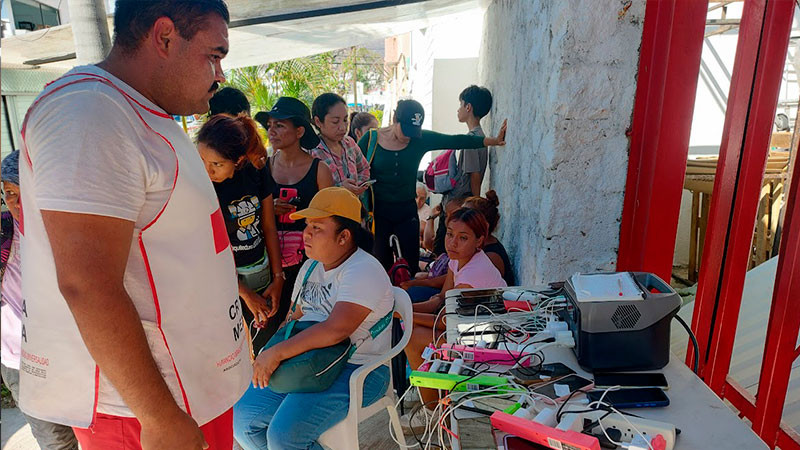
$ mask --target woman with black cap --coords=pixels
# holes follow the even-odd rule
[[[393,263],[389,237],[394,234],[399,238],[402,255],[407,261],[413,274],[418,270],[419,248],[419,223],[415,198],[416,194],[416,178],[420,162],[425,153],[439,149],[479,149],[484,147],[505,145],[506,121],[495,138],[470,135],[448,135],[421,129],[425,114],[421,103],[410,99],[398,101],[393,123],[387,127],[369,131],[357,142],[370,163],[371,178],[378,180],[371,188],[374,218],[375,243],[374,256],[388,269]]]
[[[283,269],[285,277],[278,313],[271,318],[266,330],[267,336],[271,336],[286,316],[291,299],[291,294],[295,279],[304,258],[302,233],[305,227],[305,220],[291,220],[288,215],[299,209],[307,208],[311,200],[319,190],[333,185],[332,173],[324,163],[310,155],[308,151],[319,145],[319,139],[311,127],[311,115],[308,107],[299,100],[291,97],[280,97],[270,111],[257,113],[255,119],[267,129],[269,141],[274,151],[268,162],[267,166],[275,182],[275,188],[273,194],[275,215],[279,217],[277,223]]]

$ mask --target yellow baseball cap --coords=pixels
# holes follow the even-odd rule
[[[343,217],[361,223],[361,202],[354,194],[345,188],[341,187],[329,187],[321,190],[314,196],[310,203],[308,208],[293,213],[289,216],[293,220],[308,218],[314,219],[335,216]]]

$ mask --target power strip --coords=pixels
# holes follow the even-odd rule
[[[555,449],[584,450],[601,450],[600,445],[597,438],[576,431],[553,428],[524,418],[518,417],[497,411],[490,418],[492,426],[503,431],[540,445]]]
[[[480,362],[504,365],[514,365],[527,353],[517,351],[502,349],[488,349],[471,346],[448,344],[442,344],[441,348],[447,350],[452,350],[458,357],[468,362]],[[449,352],[444,352],[443,357],[448,360],[455,359]],[[530,365],[530,359],[524,361],[522,365],[526,367]]]
[[[519,388],[508,385],[509,381],[505,378],[501,377],[482,375],[472,377],[467,375],[458,375],[447,373],[443,373],[419,371],[412,371],[410,375],[410,385],[415,386],[452,391],[475,391],[490,387],[499,387],[494,393],[509,393],[520,392]],[[507,386],[506,390],[500,386]]]
[[[676,429],[673,424],[631,416],[627,416],[628,422],[618,414],[606,415],[608,411],[600,410],[585,412],[587,407],[580,405],[570,406],[565,408],[561,415],[562,419],[556,428],[564,430],[583,430],[585,420],[595,421],[602,417],[603,427],[617,429],[622,433],[622,442],[633,442],[639,435],[631,426],[628,421],[646,437],[652,439],[659,435],[665,440],[664,450],[673,450],[676,439]],[[597,435],[602,433],[598,425],[592,430],[593,434]],[[570,413],[571,410],[582,412],[579,413]]]

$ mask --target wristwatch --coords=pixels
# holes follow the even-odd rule
[[[274,274],[273,273],[273,278],[281,278],[285,281],[287,279],[286,275],[284,271],[281,271],[281,272]]]
[[[435,216],[428,216],[426,219],[426,221],[430,221],[435,219],[437,217]]]

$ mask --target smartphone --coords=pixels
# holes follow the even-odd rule
[[[663,373],[594,373],[595,383],[596,389],[604,389],[616,386],[623,388],[659,388],[665,390],[669,388],[666,378]]]
[[[662,389],[658,388],[639,388],[635,389],[622,389],[608,392],[603,398],[603,402],[611,405],[616,408],[636,408],[659,407],[666,407],[670,403],[668,398]],[[605,391],[592,391],[587,393],[590,402],[599,401]]]
[[[552,448],[545,446],[539,444],[528,441],[519,437],[512,435],[508,434],[503,437],[503,445],[505,450],[547,450]]]
[[[279,192],[279,199],[287,203],[291,200],[297,197],[298,193],[297,189],[293,188],[281,188]],[[279,217],[279,223],[293,223],[296,221],[289,218],[290,214],[284,214]]]
[[[373,179],[362,182],[359,186],[360,187],[368,187],[375,183],[376,183],[377,180]]]
[[[503,314],[507,312],[503,303],[479,303],[467,306],[461,306],[456,309],[456,314],[462,316],[475,316],[477,311],[477,316],[482,316],[494,314]]]
[[[535,367],[519,368],[510,369],[509,373],[521,384],[531,385],[530,384],[550,382],[554,378],[560,378],[569,375],[575,374],[575,372],[567,366],[561,363],[553,363],[551,364],[544,364],[538,371]]]
[[[498,302],[494,297],[469,297],[459,296],[457,299],[457,304],[462,307],[469,306],[473,306],[479,304],[489,304],[494,303],[499,304],[503,302]]]
[[[586,388],[592,385],[592,381],[575,374],[556,379],[541,386],[534,388],[533,392],[541,394],[555,400],[556,399],[568,396],[572,392]]]

